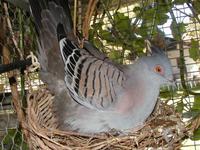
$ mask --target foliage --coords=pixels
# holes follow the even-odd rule
[[[144,44],[145,46],[144,41],[149,35],[148,26],[151,26],[151,23],[154,19],[154,26],[163,24],[167,21],[168,17],[166,13],[167,13],[167,7],[163,4],[162,7],[156,7],[158,6],[147,8],[149,4],[149,3],[146,2],[146,10],[144,14],[144,7],[142,6],[135,7],[133,10],[134,11],[136,15],[136,19],[134,24],[132,19],[125,15],[125,14],[118,11],[114,11],[114,13],[111,18],[110,16],[111,16],[109,11],[106,13],[109,19],[111,26],[112,27],[107,27],[107,29],[103,29],[103,18],[101,18],[101,21],[92,25],[92,29],[89,31],[94,35],[98,35],[98,37],[92,38],[95,36],[90,36],[90,40],[94,42],[94,44],[100,45],[99,42],[99,38],[105,40],[108,44],[109,45],[120,47],[124,50],[128,50],[131,54],[139,55],[143,54]],[[110,58],[116,60],[116,59],[120,60],[120,55],[122,60],[117,62],[123,62],[125,55],[124,56],[125,51],[117,52],[112,52],[112,49],[110,53]],[[152,34],[154,34],[158,33],[158,29],[154,28],[152,32]],[[104,7],[109,9],[109,3],[105,3],[108,5]],[[159,11],[159,15],[155,18],[155,14]],[[139,21],[141,21],[141,25],[139,26],[137,25]],[[102,50],[105,51],[107,50]]]
[[[194,135],[193,136],[191,139],[195,141],[198,140],[200,140],[200,127],[198,128],[194,131]]]
[[[200,1],[198,0],[193,0],[192,3],[192,5],[194,9],[197,13],[198,14],[200,14],[200,6],[199,8],[200,4]]]
[[[135,15],[134,19],[129,17],[126,13],[120,12],[118,8],[113,10],[111,6],[113,2],[118,3],[118,0],[102,0],[100,2],[99,13],[96,13],[96,15],[102,14],[97,19],[92,21],[90,32],[89,40],[94,43],[94,45],[101,49],[103,52],[107,53],[110,58],[119,63],[124,63],[124,60],[128,60],[130,55],[133,55],[134,57],[144,55],[145,39],[153,39],[158,33],[164,37],[165,33],[161,31],[158,27],[160,25],[164,25],[170,18],[172,21],[170,26],[174,40],[180,41],[184,33],[187,32],[186,26],[187,26],[184,22],[178,21],[174,16],[172,9],[175,5],[189,4],[191,11],[200,14],[200,2],[197,0],[190,1],[186,0],[171,0],[165,1],[161,0],[153,1],[152,0],[146,1],[138,1],[132,11]],[[24,56],[25,58],[29,53],[31,51],[36,51],[36,34],[31,19],[27,13],[23,12],[18,8],[10,7],[10,15],[13,20],[14,28],[16,32],[17,36],[19,40],[20,49],[23,50]],[[191,107],[191,103],[185,103],[183,100],[189,95],[184,93],[186,89],[182,88],[183,89],[175,90],[165,89],[161,90],[160,98],[166,100],[170,99],[173,94],[174,99],[179,99],[176,103],[175,107],[177,111],[183,113],[184,116],[194,118],[200,114],[200,108],[199,104],[200,98],[199,96],[194,96],[194,102]],[[199,52],[199,43],[195,38],[191,40],[191,47],[189,50],[189,54],[191,58],[195,61],[199,60],[200,55]],[[9,142],[13,143],[12,142],[13,138],[20,145],[24,144],[20,144],[21,136],[19,132],[14,130],[9,130],[7,135],[4,139],[4,144],[10,146]],[[12,55],[14,56],[14,59],[19,59],[15,51]],[[194,91],[198,91],[200,87],[197,86],[196,89],[190,88],[190,90]],[[195,134],[200,134],[200,129],[195,130]],[[108,25],[105,25],[105,20],[106,16],[108,19]],[[24,87],[23,79],[21,81],[22,87]],[[128,51],[128,52],[130,54],[128,56],[124,54]],[[181,65],[186,66],[183,62]],[[182,80],[183,84],[186,81]],[[0,14],[1,16],[1,9]]]
[[[159,34],[164,37],[166,35],[157,26],[162,25],[168,21],[170,12],[175,5],[182,5],[188,1],[184,0],[177,0],[173,1],[169,0],[168,3],[165,1],[159,0],[155,2],[151,1],[141,1],[137,3],[133,9],[133,11],[135,14],[135,19],[129,18],[126,14],[122,13],[118,9],[110,11],[109,9],[112,3],[112,0],[107,1],[101,1],[103,8],[99,7],[104,10],[104,15],[102,15],[99,21],[94,20],[90,32],[90,41],[91,41],[98,46],[100,46],[100,49],[104,52],[111,52],[111,53],[110,56],[113,60],[120,59],[119,56],[121,56],[122,63],[124,59],[130,58],[124,55],[126,49],[130,55],[140,56],[144,54],[143,49],[144,51],[145,45],[144,39],[151,39]],[[174,38],[179,41],[181,37],[186,31],[185,27],[186,25],[182,22],[177,22],[177,20],[172,19],[171,28]],[[120,55],[119,52],[112,52],[113,50],[108,49],[102,46],[102,40],[105,40],[108,45],[110,45],[123,48]],[[109,26],[104,25],[104,18],[108,16]],[[113,13],[113,15],[110,14]]]
[[[105,52],[109,51],[109,57],[114,60],[118,62],[122,63],[124,59],[128,59],[124,56],[125,50],[129,51],[130,55],[134,55],[138,56],[143,55],[143,50],[145,47],[144,40],[148,38],[154,38],[157,34],[161,35],[165,38],[165,34],[157,27],[164,24],[171,18],[171,22],[170,27],[173,37],[177,41],[181,41],[183,35],[187,32],[186,28],[187,24],[177,19],[173,11],[173,7],[177,5],[182,5],[186,4],[190,6],[186,0],[175,0],[173,1],[169,0],[167,4],[166,1],[159,0],[155,2],[151,1],[141,1],[137,3],[136,7],[134,7],[133,11],[135,14],[135,19],[130,18],[119,10],[111,11],[108,8],[110,8],[111,0],[109,2],[105,3],[103,8],[106,15],[102,15],[99,22],[94,22],[90,31],[94,35],[99,35],[97,36],[91,36],[90,38],[97,46],[100,45],[102,50]],[[172,97],[177,100],[175,106],[176,110],[181,113],[185,116],[190,117],[194,117],[200,112],[200,109],[195,109],[195,111],[198,112],[195,116],[194,114],[194,108],[195,107],[191,107],[191,102],[185,102],[189,94],[188,94],[190,90],[193,91],[199,90],[199,88],[195,89],[188,87],[185,80],[185,67],[180,67],[181,73],[181,79],[182,89],[176,90],[162,89],[160,93],[160,97],[165,100],[171,99]],[[191,47],[189,50],[190,57],[194,59],[195,61],[199,59],[199,44],[197,40],[191,40]],[[123,51],[118,51],[114,49],[104,49],[103,44],[100,44],[103,39],[107,44],[112,46],[121,47]],[[182,48],[180,48],[180,57],[179,66],[185,66],[184,57],[184,53]],[[110,25],[105,28],[104,19],[107,16]],[[191,8],[190,9],[196,9],[195,7]],[[192,105],[197,105],[197,102]],[[111,16],[111,12],[114,14]],[[196,1],[192,3],[197,3]],[[195,10],[191,10],[192,12]],[[190,116],[187,115],[190,114]]]
[[[192,118],[196,118],[196,117],[200,116],[200,96],[195,96],[194,103],[191,109],[191,112],[188,114],[192,115]],[[193,140],[200,140],[200,127],[199,127],[194,131],[193,135],[194,133],[193,137],[190,138]]]
[[[191,42],[191,48],[189,50],[189,54],[191,58],[195,61],[196,61],[200,58],[200,54],[199,49],[200,48],[199,45],[199,41],[192,39]]]
[[[176,40],[180,40],[180,36],[181,38],[182,36],[186,31],[185,26],[185,24],[181,22],[182,23],[177,23],[174,19],[171,24],[170,28],[172,31],[173,36]]]
[[[126,49],[130,55],[134,55],[139,56],[144,54],[143,50],[145,47],[144,40],[154,38],[158,34],[165,37],[165,33],[161,31],[158,27],[160,25],[164,25],[168,21],[170,16],[171,22],[170,27],[174,40],[178,41],[182,41],[182,37],[187,31],[186,26],[188,25],[178,19],[177,19],[174,13],[174,8],[178,5],[185,5],[187,4],[190,9],[194,9],[198,12],[197,8],[193,7],[191,8],[189,3],[185,0],[173,0],[164,1],[160,0],[154,1],[139,1],[132,11],[135,13],[135,18],[133,19],[129,17],[125,14],[119,11],[119,9],[113,10],[109,10],[111,3],[112,5],[112,0],[106,2],[102,0],[102,7],[104,15],[101,16],[100,21],[93,21],[92,27],[90,31],[92,33],[90,37],[91,41],[102,49],[102,51],[109,53],[109,57],[114,60],[123,64],[123,60],[129,58],[124,55]],[[186,111],[185,116],[187,112],[193,114],[193,110],[190,103],[184,102],[189,95],[187,91],[189,90],[196,91],[196,89],[189,88],[186,84],[185,77],[185,72],[184,67],[181,67],[181,78],[182,88],[178,90],[174,90],[164,89],[161,90],[160,97],[165,100],[171,99],[172,95],[176,99],[178,99],[175,106],[176,110],[182,113]],[[197,40],[191,40],[191,48],[189,49],[190,57],[194,59],[195,61],[199,59],[199,44]],[[185,66],[184,59],[184,54],[183,49],[180,49],[180,57],[179,66]],[[114,47],[119,47],[123,50],[118,51],[115,49],[111,49],[107,47],[103,47],[102,40],[106,41],[107,45],[116,46]],[[107,16],[109,25],[105,26],[104,19]],[[199,2],[193,1],[192,6],[197,3]],[[193,105],[197,105],[195,102]],[[194,117],[193,115],[189,117]],[[192,12],[195,10],[191,10]]]
[[[3,138],[2,143],[4,145],[2,145],[4,149],[17,149],[15,150],[19,149],[28,150],[28,148],[27,143],[23,142],[25,141],[23,138],[23,136],[20,131],[17,130],[19,129],[8,129],[7,131],[7,135]]]

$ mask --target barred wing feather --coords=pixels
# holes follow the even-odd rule
[[[65,66],[65,80],[69,93],[74,100],[83,105],[89,108],[94,109],[100,109],[102,110],[108,108],[113,104],[114,104],[117,99],[116,93],[122,88],[123,82],[125,78],[123,72],[117,67],[94,56],[88,51],[84,49],[79,48],[74,42],[64,37],[59,42],[61,52],[62,56]]]
[[[123,73],[118,66],[114,65],[110,60],[93,45],[88,41],[84,41],[84,48],[81,49],[78,45],[78,41],[73,32],[73,25],[69,7],[66,0],[56,0],[38,1],[30,0],[31,7],[34,11],[32,12],[36,23],[37,30],[39,34],[39,43],[40,47],[39,52],[39,59],[41,66],[41,77],[44,82],[48,84],[48,86],[53,93],[59,96],[59,93],[67,88],[72,99],[81,104],[89,108],[93,109],[102,110],[108,108],[114,104],[117,99],[116,95],[117,91],[122,88],[123,81],[125,78]],[[66,84],[66,87],[62,86]]]

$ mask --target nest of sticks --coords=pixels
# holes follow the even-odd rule
[[[134,132],[127,135],[114,135],[110,133],[105,133],[94,135],[85,135],[70,131],[63,131],[59,130],[55,116],[53,112],[53,102],[54,98],[47,89],[41,89],[34,92],[28,96],[27,120],[27,127],[28,135],[27,140],[31,149],[59,150],[78,149],[91,149],[95,150],[110,149],[126,149],[124,150],[133,149],[157,148],[168,149],[178,149],[181,147],[181,143],[184,137],[188,136],[188,132],[179,114],[174,111],[173,107],[168,105],[164,103],[159,103],[152,114],[147,120],[144,126],[139,130]]]

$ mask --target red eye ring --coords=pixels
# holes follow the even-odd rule
[[[157,65],[154,67],[154,71],[159,74],[163,75],[164,73],[163,67],[161,65]]]

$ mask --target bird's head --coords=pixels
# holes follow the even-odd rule
[[[145,56],[139,59],[138,61],[143,64],[143,67],[145,67],[147,71],[148,74],[149,72],[149,77],[153,80],[154,80],[161,85],[165,84],[168,85],[174,84],[172,68],[169,58],[165,55],[164,50],[160,49],[159,48],[155,46],[152,46],[150,47],[151,51],[151,56]]]

